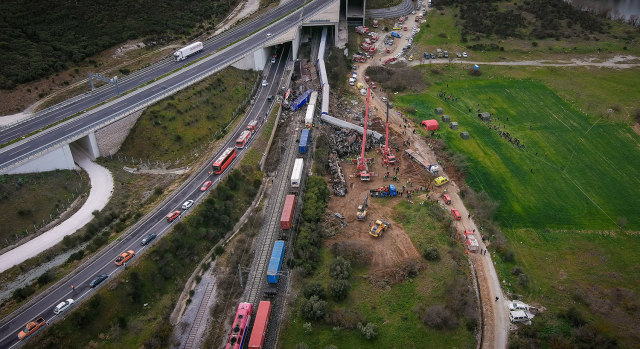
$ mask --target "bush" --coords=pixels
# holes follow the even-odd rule
[[[502,258],[504,262],[508,262],[506,263],[513,262],[515,259],[515,251],[511,250],[510,250],[505,253],[505,254]]]
[[[371,259],[372,251],[367,248],[363,243],[355,241],[342,241],[333,244],[330,249],[332,253],[335,257],[341,257],[349,261],[352,266],[365,266],[370,264]]]
[[[26,286],[26,287],[15,290],[12,295],[12,298],[18,302],[23,300],[34,294],[36,290],[32,287],[30,286]]]
[[[567,320],[572,327],[577,328],[584,326],[588,323],[587,322],[582,315],[580,311],[573,307],[571,307],[565,312],[561,312],[558,316],[559,318]]]
[[[364,326],[360,323],[358,323],[358,328],[366,339],[370,340],[376,338],[377,336],[377,331],[376,333],[377,327],[373,323],[369,322]]]
[[[366,317],[358,311],[341,309],[342,308],[336,308],[331,311],[327,316],[327,321],[330,325],[335,326],[340,328],[353,329],[357,328],[357,323],[363,323],[367,322]]]
[[[164,191],[165,190],[161,187],[158,186],[154,188],[153,194],[156,196],[161,196]]]
[[[37,282],[38,285],[41,286],[45,285],[53,280],[53,276],[51,272],[51,270],[48,270],[38,277]]]
[[[317,320],[322,319],[325,315],[327,311],[328,307],[328,303],[317,296],[313,296],[307,300],[302,301],[301,307],[300,311],[303,318],[309,320]]]
[[[522,268],[520,267],[516,266],[511,269],[511,274],[515,276],[517,276],[523,273],[524,272]]]
[[[214,248],[214,253],[217,257],[218,256],[222,255],[225,251],[225,250],[224,246],[220,245],[216,245]]]
[[[329,293],[332,298],[337,301],[341,301],[347,298],[349,294],[350,287],[350,283],[345,280],[332,280],[329,285]]]
[[[435,305],[426,309],[426,310],[421,319],[424,324],[435,329],[440,330],[448,330],[455,329],[458,325],[456,318],[442,305]]]
[[[351,267],[350,262],[341,257],[338,257],[331,262],[329,267],[330,275],[333,279],[342,279],[342,280],[350,278]]]
[[[523,287],[525,288],[529,286],[530,280],[528,276],[528,275],[523,273],[518,276],[518,284]]]
[[[477,69],[469,68],[468,71],[469,75],[474,76],[481,76],[482,74],[481,70]]]
[[[423,253],[424,258],[429,261],[438,261],[442,258],[441,257],[437,248],[435,247],[427,247]]]
[[[311,282],[304,287],[303,293],[305,298],[310,298],[314,296],[316,296],[319,298],[324,300],[326,298],[325,289],[323,285],[319,282]]]
[[[533,48],[534,47],[538,47],[539,46],[538,42],[534,41],[532,43]]]
[[[84,254],[84,250],[81,250],[74,253],[73,253],[68,257],[67,262],[68,263],[78,260],[80,260],[83,258]]]

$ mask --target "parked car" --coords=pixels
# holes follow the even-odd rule
[[[201,188],[201,191],[205,191],[212,185],[212,181],[208,181],[204,182],[204,183]]]
[[[434,59],[435,59],[435,54],[433,53],[431,53],[431,58]]]
[[[67,300],[60,303],[53,309],[53,311],[55,314],[59,314],[63,312],[69,308],[69,307],[75,303],[76,302],[72,299],[67,299]]]
[[[193,206],[194,201],[193,200],[189,200],[185,202],[184,202],[181,209],[186,210]]]
[[[456,54],[457,58],[461,58],[461,54],[458,52],[456,52]]]
[[[115,259],[114,263],[119,266],[121,266],[129,260],[135,256],[135,251],[131,250],[127,250],[129,251],[124,252],[119,256]]]
[[[94,288],[105,280],[109,277],[107,274],[103,274],[95,277],[89,284],[90,288]]]
[[[525,304],[521,303],[515,303],[513,302],[509,304],[509,309],[510,311],[523,310],[521,311],[527,310],[527,311],[529,310],[529,306]]]
[[[146,245],[150,243],[152,241],[157,237],[155,234],[152,234],[148,235],[144,238],[141,241],[141,245]]]
[[[464,58],[467,58],[468,56],[466,52],[463,52],[462,55]]]

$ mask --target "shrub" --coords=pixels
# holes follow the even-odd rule
[[[511,250],[510,250],[505,253],[505,254],[502,258],[504,262],[513,262],[515,259],[515,251]]]
[[[310,298],[314,296],[316,296],[320,299],[324,299],[326,298],[325,289],[323,285],[319,282],[311,282],[304,287],[303,293],[305,298]]]
[[[70,255],[67,260],[68,263],[72,262],[76,260],[80,260],[83,258],[84,254],[84,250],[80,250]]]
[[[562,312],[557,316],[560,318],[567,320],[572,327],[576,328],[584,326],[588,323],[587,322],[582,315],[580,311],[573,307],[571,307],[566,312]]]
[[[313,328],[311,323],[310,322],[306,322],[308,323],[303,324],[303,329],[304,329],[306,333],[308,333],[312,332]]]
[[[357,328],[357,323],[363,323],[367,322],[366,317],[358,311],[341,309],[342,308],[336,308],[331,311],[327,316],[327,321],[329,324],[339,328],[353,329]]]
[[[377,331],[376,333],[377,327],[373,323],[369,322],[364,326],[360,323],[358,323],[358,328],[366,339],[370,340],[376,338],[377,336]]]
[[[158,186],[154,188],[153,194],[156,196],[161,196],[164,191],[165,190],[161,187]]]
[[[12,298],[18,302],[23,300],[34,294],[36,290],[32,287],[30,286],[26,286],[26,287],[15,290],[12,295]]]
[[[51,272],[51,270],[48,270],[38,277],[37,282],[38,285],[41,286],[45,285],[53,280],[53,276]]]
[[[511,274],[515,276],[517,276],[523,273],[524,272],[522,268],[520,267],[516,266],[511,269]]]
[[[350,275],[351,269],[350,262],[341,257],[338,257],[331,262],[329,267],[330,275],[333,279],[348,279]]]
[[[329,285],[329,293],[332,298],[337,301],[341,301],[347,298],[349,294],[350,287],[350,283],[345,280],[332,280]]]
[[[429,261],[438,261],[442,258],[441,257],[437,248],[432,246],[433,247],[427,247],[423,253],[424,258]]]
[[[518,284],[523,287],[527,288],[530,282],[528,275],[523,273],[518,276]]]
[[[343,241],[335,243],[331,246],[331,253],[336,257],[341,257],[349,261],[353,265],[358,266],[362,266],[369,265],[371,260],[372,251],[368,249],[365,245],[360,242],[354,241]]]
[[[214,248],[214,253],[217,257],[218,256],[222,255],[225,251],[225,250],[224,246],[220,245],[216,245]]]
[[[469,75],[474,76],[481,76],[482,74],[481,70],[477,69],[469,68],[468,71]]]
[[[312,297],[302,302],[300,311],[302,317],[308,320],[317,320],[322,319],[325,315],[327,311],[328,307],[328,303],[316,296],[312,296]]]
[[[455,329],[458,324],[456,319],[444,306],[440,305],[435,305],[426,309],[421,319],[424,324],[435,329],[440,330],[446,330]]]

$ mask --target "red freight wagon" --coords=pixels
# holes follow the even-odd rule
[[[261,301],[259,304],[254,324],[249,343],[249,349],[262,349],[264,342],[267,328],[270,316],[271,308],[271,303],[268,301]]]
[[[284,205],[281,217],[281,227],[283,230],[287,230],[291,228],[291,224],[293,216],[295,205],[295,195],[287,195]]]

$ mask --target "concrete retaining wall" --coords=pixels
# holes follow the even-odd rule
[[[137,120],[146,109],[144,109],[134,113],[103,128],[95,131],[95,135],[97,142],[99,151],[101,156],[108,156],[116,153],[128,135],[131,129],[135,124]]]

